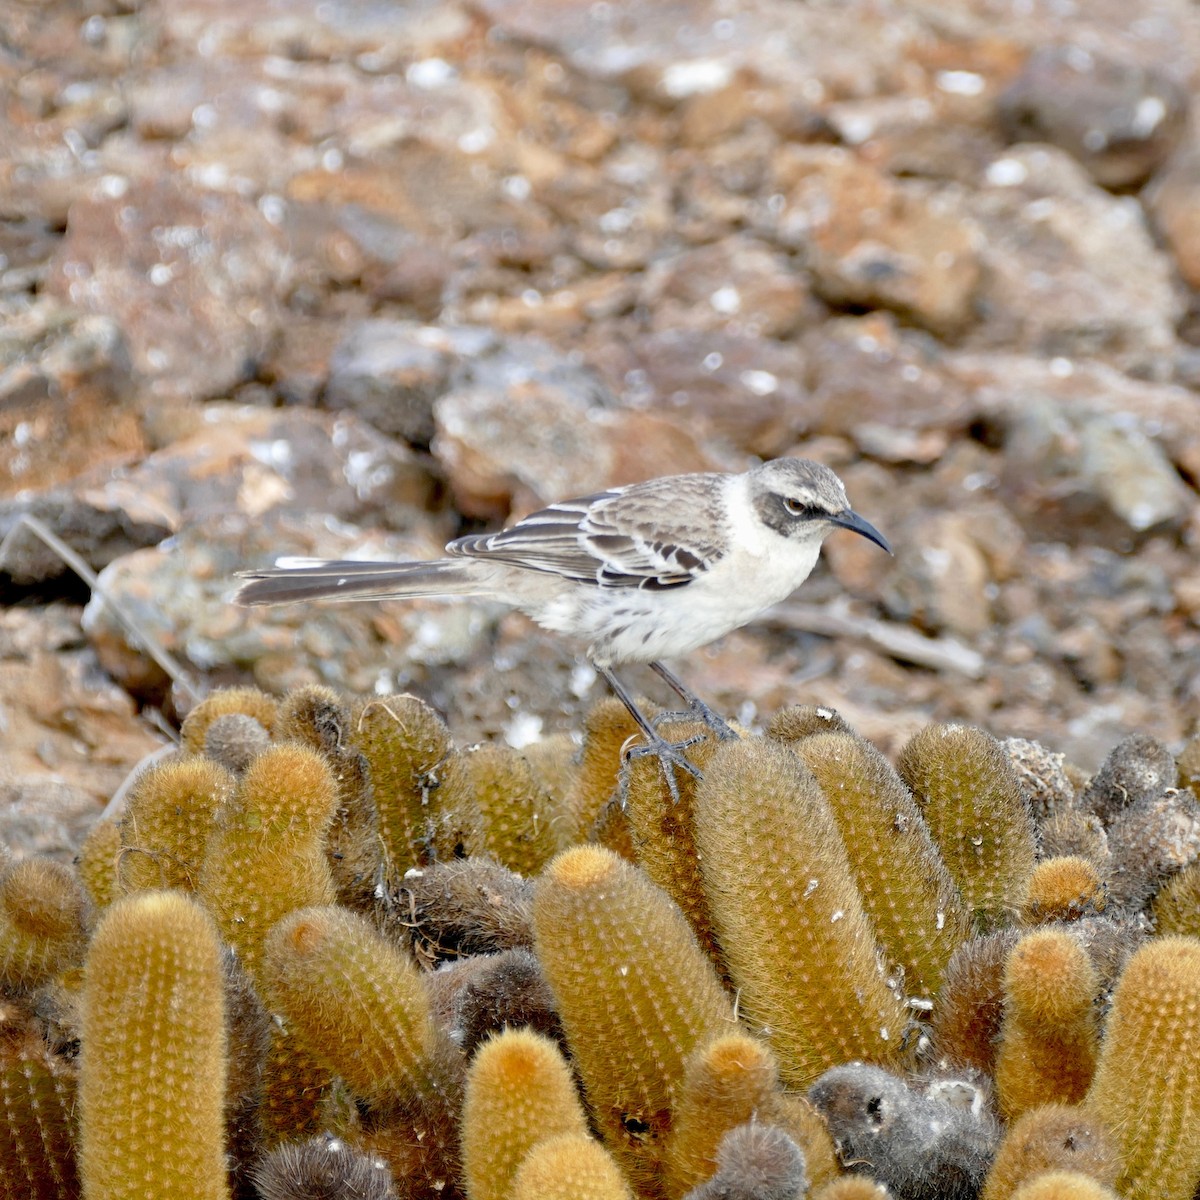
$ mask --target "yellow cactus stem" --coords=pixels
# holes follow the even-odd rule
[[[269,936],[263,966],[264,992],[304,1049],[345,1081],[364,1116],[363,1142],[387,1159],[397,1178],[421,1179],[442,1189],[456,1173],[458,1112],[463,1066],[461,1055],[435,1027],[418,967],[376,931],[366,918],[334,905],[298,910],[281,921]]]
[[[194,892],[218,810],[232,798],[237,782],[232,772],[205,757],[190,757],[153,765],[139,775],[130,789],[121,827],[122,852],[118,864],[118,884],[122,892],[176,888]]]
[[[882,754],[867,742],[848,733],[824,733],[805,738],[794,747],[816,779],[832,808],[866,912],[891,963],[903,969],[903,989],[907,995],[929,999],[936,994],[951,955],[969,933],[969,915],[910,792]]]
[[[1104,912],[1107,902],[1107,890],[1096,865],[1088,859],[1080,856],[1058,856],[1043,859],[1035,868],[1030,878],[1029,890],[1022,913],[1022,921],[1028,925],[1040,925],[1055,922],[1069,922]]]
[[[265,1146],[273,1146],[300,1138],[314,1136],[331,1127],[341,1127],[336,1110],[335,1074],[287,1029],[277,1024],[270,1029],[268,1048],[263,1061],[259,1115]]]
[[[462,1121],[462,1154],[468,1200],[507,1200],[514,1177],[525,1155],[540,1141],[559,1134],[587,1135],[587,1122],[571,1071],[554,1042],[528,1030],[510,1029],[486,1041],[476,1052],[468,1073]]]
[[[77,1065],[52,1053],[43,1040],[33,1013],[13,1001],[0,1000],[0,1195],[9,1200],[77,1200],[79,1190],[74,1141],[77,1082]]]
[[[568,1133],[539,1141],[524,1159],[514,1180],[508,1200],[634,1200],[634,1195],[613,1158],[599,1143],[584,1134]]]
[[[366,756],[370,770],[384,852],[392,877],[400,877],[408,868],[451,859],[466,852],[479,836],[479,812],[471,802],[465,811],[448,810],[439,795],[445,768],[454,746],[446,725],[430,706],[415,696],[401,693],[362,703],[353,708],[349,736],[352,745]]]
[[[672,796],[661,764],[652,754],[629,760],[621,772],[621,793],[638,864],[674,901],[687,917],[701,945],[720,971],[721,962],[705,894],[693,829],[693,809],[697,779],[685,771],[676,772],[678,803]],[[701,740],[687,748],[687,757],[702,773],[719,743],[703,723],[687,721],[672,724],[668,735],[672,741],[683,741],[697,735]]]
[[[257,983],[261,981],[258,971],[264,939],[277,921],[296,908],[335,901],[335,891],[325,854],[325,834],[336,803],[336,785],[325,759],[315,751],[294,743],[275,745],[256,759],[246,771],[233,798],[220,810],[200,875],[199,894],[213,914],[224,937],[233,946]]]
[[[777,742],[755,739],[723,743],[711,761],[696,795],[696,840],[714,922],[739,999],[740,1016],[765,1034],[779,1058],[782,1079],[790,1087],[806,1087],[828,1066],[858,1058],[885,1064],[899,1055],[908,1019],[903,1003],[887,986],[877,961],[875,932],[867,918],[833,814],[815,778],[795,753]]]
[[[575,781],[567,800],[567,810],[571,824],[570,842],[583,840],[615,801],[623,759],[623,749],[631,738],[638,737],[640,732],[630,713],[616,697],[608,696],[591,706],[584,719],[584,735]],[[657,714],[657,707],[639,699],[639,704],[648,717]]]
[[[36,989],[59,973],[82,962],[86,941],[87,899],[76,873],[57,861],[41,857],[31,857],[13,862],[0,872],[0,995],[15,995]]]
[[[1099,986],[1098,976],[1084,948],[1071,933],[1059,927],[1036,930],[1022,937],[1008,956],[1004,977],[1005,1009],[995,1069],[998,1104],[1001,1115],[1010,1122],[1032,1108],[1048,1103],[1074,1104],[1084,1098],[1095,1070],[1099,1041],[1094,1004]]]
[[[252,718],[269,734],[273,732],[277,717],[277,702],[270,696],[254,687],[231,687],[214,691],[190,711],[181,727],[182,748],[188,753],[198,755],[204,753],[208,730],[215,720],[226,715],[239,714]]]
[[[326,834],[326,855],[340,903],[361,911],[373,907],[375,893],[382,877],[383,858],[378,819],[367,758],[348,743],[351,715],[336,692],[324,686],[310,685],[292,690],[280,704],[276,737],[294,739],[324,756],[337,787],[337,801]]]
[[[811,1200],[892,1200],[892,1194],[885,1185],[865,1176],[851,1175],[844,1175],[827,1183],[810,1193]]]
[[[1200,936],[1200,861],[1190,865],[1171,877],[1155,895],[1150,912],[1154,928],[1161,935],[1171,935]]]
[[[1104,1187],[1112,1187],[1120,1170],[1115,1145],[1106,1126],[1088,1109],[1076,1105],[1049,1104],[1027,1111],[1009,1126],[985,1180],[978,1200],[1007,1200],[1021,1184],[1047,1172],[1067,1171],[1088,1176]]]
[[[574,817],[570,811],[568,802],[576,781],[578,769],[578,748],[571,733],[561,732],[546,737],[525,747],[523,752],[536,778],[552,801],[551,833],[556,852],[569,846],[574,835]]]
[[[804,1153],[812,1181],[823,1182],[838,1172],[833,1144],[822,1119],[803,1097],[783,1094],[776,1059],[765,1042],[741,1032],[730,1032],[697,1048],[685,1063],[685,1073],[673,1117],[665,1164],[665,1177],[668,1195],[676,1200],[717,1172],[720,1141],[729,1131],[754,1119],[772,1124],[791,1136]]]
[[[478,811],[478,843],[466,846],[469,853],[489,855],[504,866],[522,875],[535,876],[556,852],[556,840],[551,821],[556,814],[550,797],[541,785],[524,755],[508,746],[484,744],[453,753],[446,762],[437,799],[440,807],[447,811]]]
[[[1036,1176],[1024,1183],[1011,1194],[1011,1200],[1120,1200],[1116,1192],[1086,1175],[1068,1171],[1053,1171]]]
[[[804,704],[786,707],[773,716],[767,726],[766,734],[770,739],[785,743],[797,743],[811,736],[827,733],[839,733],[856,736],[853,730],[837,710],[828,707]]]
[[[1190,1200],[1200,1182],[1200,939],[1170,936],[1151,940],[1131,957],[1118,983],[1106,1024],[1098,1068],[1084,1103],[1108,1125],[1117,1142],[1122,1168],[1115,1189],[1130,1200]]]
[[[557,855],[537,883],[533,907],[536,950],[551,987],[600,1132],[637,1187],[654,1187],[686,1060],[696,1047],[731,1028],[732,1005],[682,913],[643,872],[601,846],[578,846]]]
[[[118,862],[121,850],[120,824],[115,820],[105,819],[96,821],[81,845],[76,861],[79,876],[89,900],[96,910],[104,909],[116,899],[120,893],[117,883]]]
[[[227,1055],[221,946],[212,920],[200,906],[180,892],[141,892],[112,904],[93,936],[86,964],[80,1087],[80,1169],[85,1200],[157,1200],[170,1196],[222,1200],[229,1196],[224,1140]]]
[[[962,725],[930,725],[912,737],[900,755],[897,769],[914,794],[941,853],[979,929],[988,930],[1011,923],[1024,906],[1036,857],[1036,840],[1031,816],[1012,762],[998,741],[982,730]]]

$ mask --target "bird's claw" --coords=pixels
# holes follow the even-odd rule
[[[653,755],[657,757],[661,767],[674,805],[680,802],[678,783],[675,773],[675,768],[681,768],[698,780],[703,778],[701,770],[682,753],[686,748],[704,740],[704,734],[696,734],[677,742],[670,742],[656,735],[653,740],[648,740],[645,744],[634,746],[626,751],[626,758],[631,759]]]
[[[656,731],[661,724],[680,721],[699,721],[708,727],[721,740],[737,740],[737,735],[725,721],[702,701],[696,701],[689,709],[659,712],[649,721]]]

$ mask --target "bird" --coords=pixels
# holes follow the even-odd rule
[[[246,607],[321,599],[368,600],[471,596],[498,600],[528,615],[540,626],[585,644],[585,655],[635,720],[644,741],[628,753],[657,755],[674,799],[679,799],[675,768],[701,775],[682,752],[698,738],[670,743],[656,728],[668,716],[697,718],[722,738],[736,737],[729,725],[664,665],[754,620],[803,584],[815,565],[825,538],[840,528],[861,535],[890,554],[888,539],[850,507],[843,483],[830,467],[804,458],[785,457],[766,461],[742,473],[706,472],[664,476],[550,504],[498,532],[473,534],[450,541],[442,558],[405,562],[281,559],[273,566],[246,571],[234,601]],[[687,706],[686,711],[647,718],[614,672],[629,664],[647,664]]]

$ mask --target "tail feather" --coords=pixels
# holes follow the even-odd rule
[[[485,590],[468,563],[447,559],[393,563],[345,560],[311,562],[303,566],[265,568],[242,572],[239,577],[250,581],[241,586],[233,599],[240,605],[257,606],[317,599],[360,600],[470,594]]]

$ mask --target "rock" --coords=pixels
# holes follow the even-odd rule
[[[1065,153],[1050,147],[1015,147],[988,167],[986,186],[969,198],[967,207],[984,232],[979,254],[984,271],[977,298],[980,321],[970,338],[975,347],[1005,345],[1043,356],[1102,355],[1154,377],[1166,370],[1181,310],[1166,257],[1153,243],[1142,212],[1135,199],[1111,197],[1097,188]]]
[[[736,234],[714,244],[693,248],[654,262],[646,273],[639,300],[650,311],[652,327],[659,332],[674,330],[726,330],[771,338],[785,338],[818,321],[822,312],[803,276],[798,273],[785,255],[756,239]]]
[[[81,643],[78,609],[54,605],[39,609],[15,608],[0,610],[0,705],[5,721],[5,751],[0,766],[0,842],[21,853],[48,853],[68,862],[101,808],[142,757],[163,745],[163,739],[139,718],[134,701],[98,669],[94,653]]]
[[[586,355],[621,401],[630,407],[657,408],[688,427],[698,439],[728,444],[738,450],[771,458],[785,451],[806,429],[806,354],[795,342],[781,342],[744,333],[665,330],[661,333],[619,339],[611,336],[588,345]]]
[[[442,540],[423,531],[403,535],[366,533],[321,514],[307,515],[275,510],[258,516],[228,513],[218,522],[187,525],[168,543],[114,560],[101,575],[101,586],[131,613],[142,633],[191,666],[206,672],[252,671],[259,686],[274,693],[309,682],[357,693],[391,690],[421,676],[425,662],[460,661],[481,650],[487,624],[480,606],[416,602],[402,606],[301,604],[259,609],[243,609],[232,604],[238,570],[289,557],[400,559],[437,556]],[[129,692],[161,702],[169,683],[101,598],[95,596],[84,612],[83,627],[105,670]]]
[[[959,190],[890,179],[868,163],[841,148],[785,146],[772,165],[771,188],[782,197],[770,231],[783,244],[799,252],[811,270],[818,295],[835,305],[889,308],[943,335],[962,330],[974,320],[973,298],[980,281],[980,235]]]
[[[523,514],[557,500],[591,494],[612,486],[668,474],[711,469],[713,465],[680,421],[671,421],[650,413],[614,412],[586,406],[560,386],[534,378],[501,394],[479,388],[456,391],[437,401],[436,412],[438,431],[432,447],[448,473],[457,506],[465,514],[492,522],[502,522],[512,513]]]
[[[66,235],[51,264],[46,290],[79,308],[119,321],[137,371],[157,398],[173,399],[216,396],[250,376],[269,345],[281,318],[278,298],[286,285],[287,257],[282,237],[252,202],[236,196],[196,190],[168,177],[131,190],[128,180],[114,178],[71,206]]]
[[[1109,57],[1076,43],[1034,48],[1021,72],[997,99],[997,115],[1007,136],[1014,142],[1047,142],[1060,147],[1079,161],[1097,183],[1106,188],[1127,188],[1139,185],[1168,158],[1184,127],[1187,115],[1187,91],[1163,70]]]
[[[898,329],[895,321],[882,313],[827,322],[804,340],[808,364],[809,394],[804,406],[810,430],[822,434],[849,437],[870,456],[893,462],[931,462],[941,457],[951,439],[968,425],[974,413],[965,388],[944,368],[942,348],[931,338]]]
[[[9,313],[0,331],[0,496],[51,487],[72,480],[95,465],[121,462],[146,450],[140,418],[133,404],[133,380],[127,346],[116,320],[105,316],[83,316],[53,300],[41,299],[23,310]]]
[[[333,352],[324,398],[326,405],[336,411],[351,410],[377,430],[427,447],[434,433],[433,407],[436,399],[448,389],[455,360],[469,350],[463,335],[448,335],[439,330],[386,320],[366,320],[350,326]],[[487,335],[475,334],[475,345],[487,345]]]
[[[1148,210],[1157,229],[1171,251],[1175,265],[1183,279],[1191,289],[1200,289],[1200,143],[1193,142],[1186,151],[1177,155],[1144,193]]]

